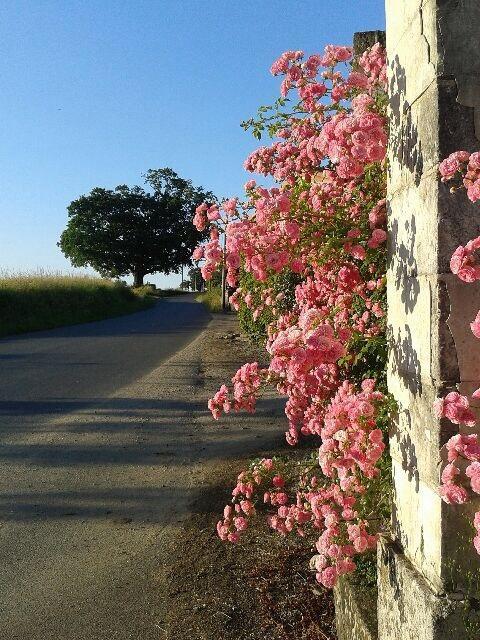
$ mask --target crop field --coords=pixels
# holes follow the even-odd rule
[[[153,298],[144,292],[135,291],[120,282],[87,275],[75,275],[40,271],[32,273],[0,273],[0,336],[4,336],[67,325],[98,320],[143,309],[153,304]]]

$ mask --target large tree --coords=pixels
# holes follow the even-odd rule
[[[102,275],[116,277],[133,274],[135,286],[142,286],[145,275],[159,272],[168,274],[179,270],[182,265],[190,264],[191,253],[203,236],[192,225],[195,208],[204,201],[216,201],[213,193],[194,186],[191,181],[180,178],[171,168],[148,170],[144,177],[150,191],[138,186],[130,187],[121,184],[112,191],[99,187],[71,202],[68,208],[69,219],[58,245],[74,266],[91,266]]]

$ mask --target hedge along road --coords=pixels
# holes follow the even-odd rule
[[[18,639],[40,640],[53,639],[162,638],[154,618],[156,606],[150,583],[154,565],[162,560],[150,552],[147,568],[144,550],[174,520],[189,491],[168,485],[169,465],[173,465],[169,447],[176,446],[173,456],[185,455],[194,407],[188,404],[198,371],[190,371],[192,364],[172,361],[167,369],[157,368],[194,339],[209,322],[208,312],[189,295],[160,301],[150,309],[120,318],[35,333],[0,340],[0,567],[0,636],[3,640]]]

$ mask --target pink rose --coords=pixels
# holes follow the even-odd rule
[[[324,585],[327,588],[333,588],[337,581],[338,575],[335,567],[328,567],[319,572],[316,576],[317,581]]]
[[[442,399],[441,397],[434,402],[434,411],[437,417],[445,417],[455,424],[465,424],[468,426],[475,426],[476,422],[475,416],[469,407],[468,399],[456,392],[451,392]]]
[[[468,183],[467,188],[467,195],[469,199],[473,202],[477,202],[480,198],[480,179],[478,179]]]
[[[272,482],[273,486],[277,487],[278,488],[282,487],[286,484],[285,483],[283,479],[280,475],[277,475],[273,477]]]
[[[446,503],[451,504],[461,504],[465,503],[468,499],[468,495],[466,489],[457,485],[452,483],[448,483],[440,487],[439,492],[441,497]]]
[[[452,463],[449,463],[444,469],[442,473],[441,478],[443,484],[449,484],[453,483],[455,479],[460,473],[459,469]]]
[[[450,261],[450,267],[453,273],[459,277],[462,281],[470,283],[480,279],[480,267],[477,263],[474,253],[480,246],[480,237],[478,237],[470,241],[464,246],[459,246],[454,252]]]
[[[452,154],[440,163],[439,167],[439,171],[444,181],[453,178],[457,172],[461,169],[462,165],[469,161],[470,155],[468,152],[464,152],[460,151]]]
[[[467,158],[468,164],[468,169],[474,171],[480,171],[480,152],[474,152]],[[462,154],[467,154],[467,152],[456,152]],[[461,160],[464,162],[467,160]]]
[[[472,490],[480,495],[480,462],[474,461],[467,467],[465,472],[467,477],[469,477]]]
[[[475,319],[470,325],[471,330],[475,337],[480,339],[480,310],[476,315]]]
[[[337,172],[340,177],[344,179],[348,179],[355,178],[359,176],[363,173],[363,165],[359,162],[351,158],[346,157],[342,157],[339,162],[337,166]]]
[[[243,531],[247,529],[248,527],[248,523],[247,521],[244,517],[240,516],[235,518],[234,519],[234,525],[238,532],[239,531]]]
[[[359,245],[354,245],[350,250],[351,255],[355,258],[360,260],[364,260],[366,256],[366,252],[363,246]]]
[[[377,228],[373,230],[371,237],[368,242],[368,246],[373,249],[377,248],[381,244],[386,240],[387,236],[386,232],[382,229]]]
[[[200,246],[199,246],[195,248],[192,255],[193,259],[197,261],[202,259],[204,254],[204,248]]]

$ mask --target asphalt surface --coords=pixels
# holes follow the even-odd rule
[[[189,296],[161,300],[151,309],[115,319],[35,333],[0,340],[0,639],[5,640],[92,640],[165,638],[156,616],[161,595],[155,587],[155,571],[162,561],[160,538],[183,517],[195,483],[195,471],[188,473],[188,455],[193,439],[199,452],[200,441],[191,430],[197,405],[192,400],[200,371],[196,354],[183,360],[177,356],[208,324],[210,315]]]
[[[208,625],[192,624],[183,610],[173,610],[178,593],[192,598],[189,578],[177,568],[191,562],[191,572],[196,571],[194,544],[189,557],[176,558],[176,545],[186,524],[205,508],[204,495],[219,495],[222,504],[229,489],[216,480],[219,470],[231,469],[232,480],[245,464],[245,459],[282,444],[285,425],[282,400],[266,392],[255,414],[234,414],[215,423],[206,407],[207,399],[246,361],[258,358],[255,350],[239,334],[235,316],[216,314],[213,318],[189,296],[162,300],[152,309],[116,319],[0,340],[0,640],[177,640],[179,627],[192,640],[222,640],[211,636]],[[215,536],[216,513],[211,515],[211,536]]]
[[[22,427],[24,421],[34,419],[36,425],[42,424],[52,416],[80,408],[90,401],[107,397],[115,390],[139,378],[191,341],[208,322],[209,316],[202,305],[196,303],[193,296],[162,299],[148,310],[112,319],[0,339],[0,422],[2,433]]]

